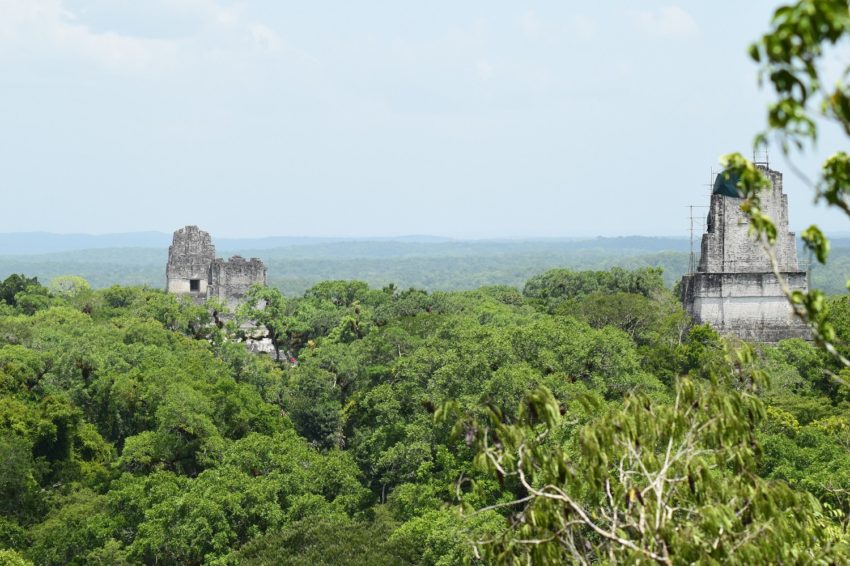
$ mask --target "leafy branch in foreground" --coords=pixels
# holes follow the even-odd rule
[[[487,408],[483,419],[465,418],[458,420],[454,431],[477,451],[475,465],[479,471],[495,476],[515,497],[485,509],[507,512],[508,527],[495,539],[475,542],[476,550],[491,562],[506,564],[549,563],[651,563],[668,564],[736,562],[747,563],[828,563],[837,551],[837,530],[829,525],[817,500],[809,494],[795,491],[785,483],[769,481],[757,476],[755,431],[766,410],[755,392],[764,376],[752,368],[752,352],[745,347],[712,370],[709,382],[682,378],[676,383],[673,403],[659,402],[642,395],[629,395],[622,407],[614,408],[583,426],[572,446],[560,444],[552,438],[563,422],[562,407],[544,386],[531,393],[522,403],[515,421],[494,407]],[[438,417],[446,418],[452,411],[446,406]],[[586,398],[590,411],[602,409]]]

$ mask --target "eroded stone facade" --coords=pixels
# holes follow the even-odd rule
[[[771,343],[787,338],[797,337],[809,339],[808,329],[793,313],[776,277],[769,257],[762,244],[749,235],[748,219],[740,208],[743,199],[721,194],[716,189],[711,197],[706,233],[702,237],[700,259],[696,273],[686,275],[682,281],[682,298],[684,306],[695,322],[709,324],[722,334],[733,335],[749,341]],[[771,186],[761,193],[763,211],[776,222],[777,237],[774,249],[780,274],[791,289],[807,290],[806,272],[800,271],[797,258],[795,235],[789,231],[787,197],[782,190],[782,174],[763,165],[761,169],[769,178]]]
[[[174,232],[172,244],[169,248],[169,256],[166,271],[168,292],[195,297],[198,301],[213,298],[220,298],[230,309],[235,309],[243,300],[248,289],[255,283],[266,285],[266,269],[262,261],[257,258],[246,259],[240,256],[233,256],[228,261],[216,257],[216,251],[209,234],[195,226],[187,226]]]
[[[219,258],[214,260],[210,268],[209,291],[209,297],[217,297],[232,307],[242,302],[248,290],[253,284],[257,283],[266,286],[266,269],[262,261],[256,258],[246,259],[237,255],[226,261]]]

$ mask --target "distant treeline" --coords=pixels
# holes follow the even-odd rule
[[[488,285],[506,285],[519,288],[533,275],[555,267],[564,267],[576,270],[651,267],[663,268],[665,285],[672,286],[688,268],[688,243],[685,239],[632,237],[573,241],[460,241],[456,242],[366,241],[324,242],[267,249],[248,249],[222,252],[223,257],[238,253],[246,257],[257,256],[264,260],[268,268],[269,283],[283,291],[288,296],[299,296],[318,282],[329,279],[358,279],[378,288],[391,282],[403,288],[414,287],[427,290],[466,290]],[[31,255],[0,256],[0,278],[15,273],[31,274],[46,282],[56,276],[72,274],[84,277],[95,289],[114,285],[146,285],[156,288],[164,286],[167,248],[110,248]],[[831,294],[845,293],[844,283],[850,273],[850,241],[838,240],[828,267],[814,266],[813,284]]]

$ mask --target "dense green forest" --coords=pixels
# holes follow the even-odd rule
[[[521,289],[489,285],[468,291],[442,292],[370,286],[359,281],[324,281],[295,299],[259,287],[238,317],[225,321],[210,314],[218,305],[197,305],[150,288],[114,286],[94,291],[76,277],[45,285],[25,276],[10,276],[0,286],[0,544],[0,558],[11,564],[454,564],[547,559],[569,562],[577,539],[588,561],[633,561],[657,555],[660,543],[672,563],[747,557],[755,562],[846,563],[846,529],[850,511],[850,457],[847,442],[850,389],[832,375],[848,371],[811,344],[796,339],[756,350],[723,341],[708,327],[692,326],[657,269],[576,272],[558,268],[530,278]],[[240,316],[257,318],[285,354],[283,362],[249,353],[241,342]],[[544,501],[523,509],[534,485],[570,487],[572,503],[596,522],[592,526]],[[850,306],[844,298],[831,300],[831,315],[841,336],[850,336]],[[657,502],[651,486],[669,489]],[[634,541],[623,547],[605,534]],[[250,305],[265,300],[264,316]]]

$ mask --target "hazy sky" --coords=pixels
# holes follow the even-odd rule
[[[706,185],[721,153],[749,150],[752,137],[764,123],[766,94],[758,91],[755,65],[746,57],[746,45],[766,30],[775,1],[713,1],[459,2],[223,0],[0,0],[0,232],[37,231],[104,233],[147,230],[169,231],[188,223],[198,224],[219,237],[283,235],[375,236],[427,234],[461,237],[687,235],[687,204],[707,204]],[[811,191],[792,175],[777,154],[771,163],[784,171],[794,229],[816,222],[842,231],[850,224],[813,206]],[[841,138],[828,135],[821,141],[824,150],[837,147]]]

